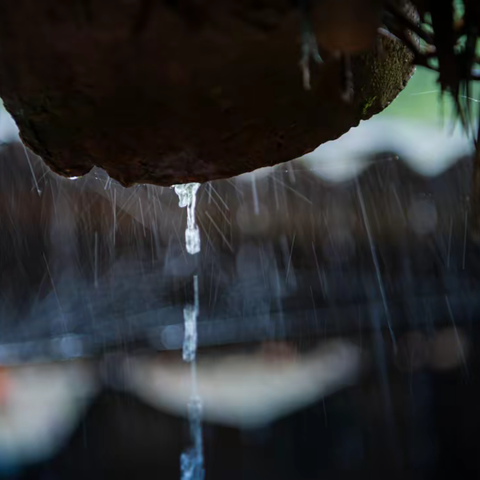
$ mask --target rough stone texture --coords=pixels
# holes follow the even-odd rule
[[[360,121],[383,109],[401,90],[412,73],[408,51],[393,40],[382,38],[382,48],[356,58],[352,63],[356,93],[352,106],[345,104],[340,98],[339,65],[335,61],[312,67],[312,90],[303,90],[300,68],[300,16],[288,0],[249,1],[245,0],[176,1],[130,0],[3,0],[0,5],[0,95],[19,126],[23,141],[57,173],[67,176],[84,175],[96,164],[124,185],[143,183],[166,185],[227,177],[289,160],[311,151],[324,142],[338,137]]]

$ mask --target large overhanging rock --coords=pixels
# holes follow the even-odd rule
[[[353,59],[355,97],[350,105],[341,99],[339,63],[334,61],[312,66],[311,90],[304,90],[299,63],[301,48],[301,18],[289,0],[272,0],[261,2],[230,0],[191,1],[111,0],[3,0],[0,4],[0,95],[19,126],[23,141],[57,173],[68,176],[81,176],[97,165],[123,184],[146,183],[165,185],[227,177],[293,159],[344,133],[359,122],[382,110],[392,101],[412,75],[409,52],[395,40],[382,37],[374,50]]]

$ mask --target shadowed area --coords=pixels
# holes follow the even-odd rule
[[[128,187],[136,183],[167,185],[224,178],[294,159],[341,135],[364,119],[384,109],[404,87],[413,72],[408,51],[398,40],[382,36],[371,49],[352,60],[352,73],[356,88],[351,104],[342,100],[342,74],[339,60],[311,65],[311,90],[304,90],[299,62],[302,54],[302,13],[290,0],[250,1],[179,2],[107,0],[100,2],[73,0],[55,1],[6,0],[0,7],[0,96],[19,127],[23,141],[56,172],[67,177],[84,175],[95,166],[103,168],[113,178]]]

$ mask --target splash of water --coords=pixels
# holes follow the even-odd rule
[[[192,255],[200,252],[201,246],[200,235],[195,216],[196,200],[196,194],[200,186],[200,183],[188,183],[190,184],[176,185],[172,186],[179,198],[179,206],[183,208],[187,207],[187,227],[185,232],[186,246],[187,252]]]

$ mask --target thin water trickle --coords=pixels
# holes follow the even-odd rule
[[[193,275],[194,304],[186,304],[183,311],[184,325],[183,360],[191,364],[191,395],[188,404],[188,417],[190,429],[190,434],[192,445],[180,456],[181,480],[204,480],[204,465],[202,431],[202,403],[197,391],[196,364],[197,338],[197,321],[199,313],[198,275]],[[187,252],[192,255],[199,253],[201,248],[200,233],[195,219],[196,196],[200,184],[196,183],[181,185],[175,185],[174,189],[179,198],[179,206],[183,208],[187,207],[187,225],[185,233],[186,247]]]
[[[184,314],[185,330],[183,348],[183,360],[191,364],[191,395],[188,404],[188,416],[190,431],[192,446],[181,454],[181,480],[204,480],[204,474],[203,442],[202,435],[202,404],[200,396],[198,394],[196,368],[197,332],[197,319],[199,311],[198,288],[198,278],[195,274],[193,278],[194,292],[194,305],[187,305],[184,309]]]
[[[196,194],[200,186],[200,183],[188,183],[190,184],[176,185],[172,186],[179,198],[179,206],[183,208],[187,207],[187,226],[185,231],[186,247],[188,253],[193,255],[200,252],[201,246],[200,235],[195,216],[196,200]]]
[[[197,338],[197,319],[199,311],[198,290],[198,278],[195,274],[193,278],[194,288],[194,305],[185,305],[183,312],[185,330],[183,348],[183,360],[186,362],[192,362],[196,360]]]

